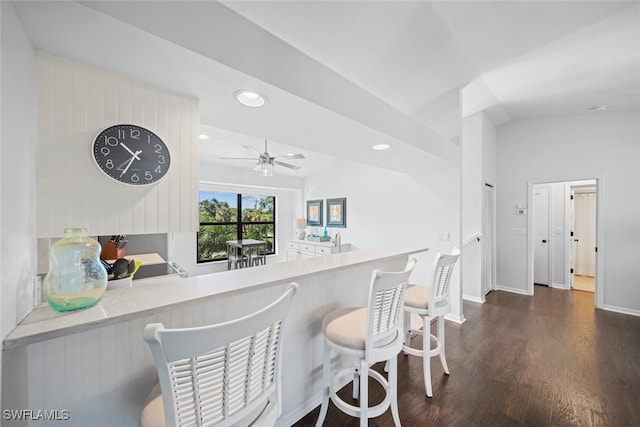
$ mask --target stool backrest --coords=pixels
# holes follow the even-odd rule
[[[242,424],[248,425],[252,420],[243,421],[247,416],[257,417],[265,408],[276,411],[276,418],[280,412],[279,392],[280,374],[280,354],[283,322],[292,299],[299,286],[292,282],[280,298],[268,306],[250,315],[224,323],[201,327],[178,329],[165,329],[161,323],[150,324],[145,327],[144,337],[152,351],[160,383],[167,427],[212,425],[219,426]]]
[[[436,254],[434,265],[433,276],[429,298],[429,306],[428,310],[430,315],[439,315],[438,311],[443,312],[450,312],[450,306],[449,294],[450,288],[450,281],[454,267],[460,255],[460,248],[454,247],[451,254]]]
[[[381,357],[385,356],[384,348],[392,346],[402,345],[403,340],[401,316],[403,309],[405,292],[409,277],[417,261],[413,258],[408,261],[404,270],[400,272],[385,272],[375,269],[372,274],[369,297],[367,332],[365,348],[366,357],[370,362],[377,359],[382,360],[374,356],[375,351],[381,352]]]

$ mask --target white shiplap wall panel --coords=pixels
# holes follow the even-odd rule
[[[39,51],[38,56],[38,118],[37,237],[60,237],[66,227],[86,227],[91,235],[159,233],[196,231],[198,227],[198,174],[199,166],[197,149],[199,117],[197,100],[119,75]],[[161,182],[149,188],[139,188],[118,183],[104,175],[93,162],[91,148],[93,140],[100,131],[115,124],[136,124],[150,129],[164,140],[171,152],[171,169]]]
[[[149,391],[157,380],[153,359],[142,334],[146,324],[160,322],[168,328],[187,327],[223,322],[252,313],[280,296],[288,283],[278,283],[221,295],[151,315],[90,331],[27,346],[28,370],[28,407],[39,409],[69,409],[72,417],[64,425],[70,427],[83,426],[102,427],[138,425],[140,412]],[[283,336],[283,414],[277,425],[290,425],[319,404],[320,393],[323,340],[321,330],[322,318],[336,307],[363,306],[366,302],[372,269],[393,270],[401,269],[407,260],[404,256],[390,259],[365,263],[348,268],[299,278],[300,289],[290,308]],[[36,427],[60,425],[55,422],[34,421],[29,425]]]
[[[62,371],[66,387],[59,392],[64,395],[64,405],[61,407],[78,414],[84,419],[84,415],[82,409],[84,402],[84,384],[83,377],[88,367],[92,367],[92,362],[84,359],[82,351],[65,351],[63,369]],[[62,339],[63,348],[67,350],[84,348],[83,334],[73,334]]]

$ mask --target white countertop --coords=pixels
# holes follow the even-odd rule
[[[130,288],[108,289],[99,303],[95,306],[87,309],[64,313],[55,312],[46,302],[39,305],[7,335],[3,343],[3,349],[9,349],[32,343],[80,332],[145,316],[154,313],[171,309],[181,304],[192,302],[217,295],[272,283],[291,281],[296,278],[328,270],[345,268],[362,263],[392,257],[427,251],[427,247],[417,248],[385,248],[365,249],[295,261],[270,264],[261,266],[184,278],[172,276],[166,278],[140,279]]]

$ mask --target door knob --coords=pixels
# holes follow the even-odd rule
[[[542,243],[547,243],[547,241],[548,240],[544,239],[543,238]]]

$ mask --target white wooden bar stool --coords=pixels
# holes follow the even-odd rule
[[[323,369],[322,403],[316,426],[321,426],[327,414],[329,399],[342,411],[351,416],[360,417],[360,426],[368,426],[368,419],[379,416],[390,407],[396,426],[400,426],[400,422],[397,403],[397,356],[400,352],[404,341],[401,314],[406,286],[416,261],[412,258],[407,264],[405,270],[400,272],[384,272],[374,269],[371,279],[368,307],[339,309],[328,314],[323,320],[323,330],[325,339]],[[353,396],[359,399],[359,407],[347,403],[338,396],[336,386],[342,384],[346,374],[353,377]],[[386,392],[384,400],[376,406],[368,407],[368,377],[371,377],[382,385]],[[358,362],[356,366],[344,369],[332,375],[332,356],[334,351],[357,358]],[[383,375],[369,368],[372,364],[388,360],[388,381]]]
[[[297,284],[291,283],[280,298],[268,306],[248,316],[220,324],[201,327],[180,329],[166,329],[159,323],[146,325],[143,336],[151,349],[160,381],[150,394],[141,415],[141,427],[274,425],[281,412],[280,391],[280,356],[283,322],[290,303],[298,288]]]
[[[445,330],[444,317],[451,309],[449,294],[451,274],[460,254],[459,248],[454,247],[451,255],[436,253],[432,282],[430,286],[411,285],[407,288],[404,305],[405,317],[405,343],[403,350],[405,354],[423,357],[423,371],[426,395],[432,398],[431,369],[430,362],[431,358],[439,355],[444,371],[448,375],[449,371],[445,355]],[[415,330],[411,328],[411,313],[417,313],[422,319],[422,329]],[[412,334],[422,335],[422,350],[410,347]],[[437,318],[437,336],[431,335],[431,322]]]

